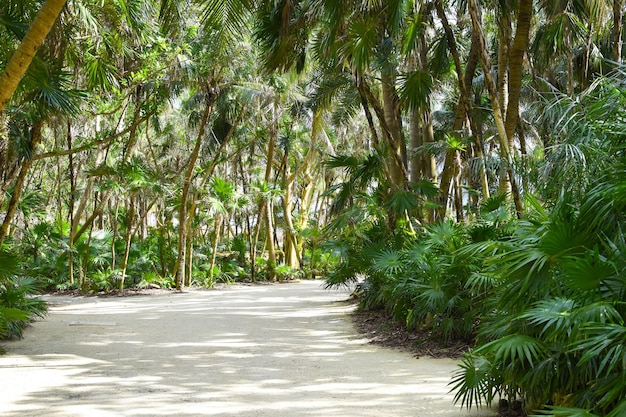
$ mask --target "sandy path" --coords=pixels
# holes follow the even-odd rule
[[[455,366],[451,360],[412,359],[411,355],[370,345],[354,331],[348,314],[352,307],[343,302],[347,297],[346,292],[322,290],[319,280],[287,285],[258,286],[121,298],[85,298],[49,297],[51,308],[49,317],[27,330],[23,340],[4,343],[8,353],[0,358],[0,415],[7,417],[44,416],[48,417],[95,416],[195,416],[340,417],[467,416],[467,412],[452,405],[447,386]]]

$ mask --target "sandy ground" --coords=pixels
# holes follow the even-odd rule
[[[148,416],[387,417],[494,415],[489,412],[473,415],[453,404],[447,385],[456,366],[453,360],[414,359],[410,354],[371,345],[356,332],[349,316],[352,306],[346,303],[347,291],[325,291],[318,280],[301,283],[244,287],[118,298],[95,298],[48,296],[51,307],[49,317],[26,330],[24,340],[3,343],[8,353],[0,358],[0,415],[6,417],[43,416],[47,417]]]

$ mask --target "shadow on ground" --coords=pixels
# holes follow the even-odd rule
[[[248,287],[215,291],[193,291],[188,293],[108,299],[51,297],[51,314],[46,320],[36,323],[25,333],[25,339],[6,344],[8,354],[0,358],[0,415],[8,417],[43,416],[230,416],[305,417],[466,416],[468,412],[452,405],[447,385],[455,366],[452,360],[413,359],[409,354],[371,346],[357,334],[348,315],[353,307],[341,301],[347,298],[347,292],[322,290],[319,282],[303,282],[297,284]]]

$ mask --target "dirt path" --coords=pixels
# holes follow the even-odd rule
[[[467,416],[467,412],[452,405],[447,386],[456,364],[450,360],[414,359],[408,354],[370,345],[357,334],[348,315],[352,307],[343,302],[347,297],[347,292],[322,290],[319,281],[283,285],[258,286],[121,298],[90,298],[48,297],[51,307],[50,316],[27,330],[23,340],[4,343],[8,353],[0,358],[0,415],[5,417],[191,416],[338,417]]]

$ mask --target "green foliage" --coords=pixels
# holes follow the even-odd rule
[[[293,268],[287,265],[278,265],[274,270],[275,276],[278,281],[284,281],[295,280],[300,279],[304,277],[304,272],[300,269]]]
[[[21,268],[15,255],[3,250],[0,254],[0,339],[5,339],[11,337],[21,337],[23,328],[35,317],[43,317],[47,311],[47,307],[44,301],[34,296],[39,293],[40,288],[35,279],[21,275]]]
[[[600,221],[596,215],[584,209],[585,205],[599,198],[595,187],[582,201],[580,211],[566,201],[558,203],[549,214],[541,213],[529,214],[529,221],[520,222],[514,234],[504,240],[493,240],[464,250],[482,253],[485,257],[486,273],[492,277],[496,285],[493,291],[492,312],[481,319],[478,347],[466,357],[466,362],[490,363],[489,371],[480,376],[483,380],[477,383],[475,370],[462,366],[453,381],[457,401],[469,406],[480,404],[482,400],[489,405],[498,393],[511,400],[521,398],[528,410],[537,409],[546,404],[552,404],[554,415],[619,415],[626,389],[624,384],[626,356],[622,348],[626,341],[624,325],[626,312],[620,301],[626,293],[626,266],[622,255],[626,247],[621,230],[623,205],[612,204],[609,216]],[[567,407],[580,407],[579,411]]]
[[[339,252],[341,261],[329,275],[326,281],[328,286],[343,285],[352,282],[359,282],[357,289],[361,308],[386,308],[395,320],[405,323],[410,328],[429,330],[433,336],[442,338],[446,341],[457,338],[472,339],[477,321],[481,314],[481,302],[492,288],[491,282],[483,281],[481,286],[476,277],[483,258],[459,250],[471,242],[466,227],[447,222],[428,227],[416,234],[398,228],[393,236],[388,235],[383,224],[363,225],[354,231],[354,235],[343,236],[343,241],[327,242],[325,247]]]

